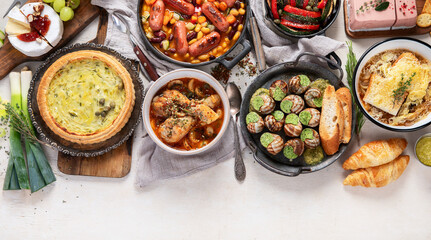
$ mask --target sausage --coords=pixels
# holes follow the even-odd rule
[[[226,32],[228,30],[229,26],[229,24],[226,19],[223,15],[215,6],[215,5],[209,2],[207,2],[202,5],[202,11],[205,16],[212,22],[214,26],[222,32]]]
[[[176,48],[177,53],[181,55],[185,55],[188,51],[189,45],[188,47],[187,37],[187,33],[186,26],[184,22],[185,21],[177,21],[174,26],[174,37]]]
[[[220,1],[225,2],[228,8],[232,8],[234,5],[236,0],[222,0]]]
[[[165,10],[165,5],[163,1],[162,0],[158,0],[152,5],[150,13],[149,24],[150,28],[154,31],[158,31],[162,29],[163,23],[164,14]]]
[[[190,15],[191,15],[195,12],[195,8],[194,5],[184,0],[163,0],[165,3],[169,5],[176,10],[183,14]]]
[[[205,53],[211,50],[216,47],[219,43],[221,38],[220,34],[217,32],[212,32],[191,45],[189,47],[189,52],[191,56],[195,57]]]

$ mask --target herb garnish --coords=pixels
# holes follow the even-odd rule
[[[382,11],[388,8],[389,4],[390,3],[385,0],[372,0],[368,2],[367,1],[362,4],[359,9],[356,10],[356,14],[358,14],[363,13],[372,9],[374,9],[377,11]]]
[[[363,125],[364,125],[365,121],[364,117],[358,106],[358,104],[355,99],[354,97],[353,90],[353,76],[354,70],[357,64],[357,60],[352,47],[352,43],[351,41],[347,41],[346,43],[349,51],[347,55],[347,61],[345,67],[345,68],[347,75],[347,80],[350,87],[350,93],[351,93],[354,104],[356,116],[356,121],[355,132],[359,140],[359,134]]]
[[[6,113],[6,116],[2,116],[0,119],[0,125],[7,126],[8,126],[13,129],[19,133],[26,139],[33,143],[39,143],[43,144],[47,146],[51,146],[38,139],[34,132],[27,123],[29,120],[23,112],[23,110],[15,108],[10,104],[12,103],[2,103],[1,107],[3,107]]]
[[[383,11],[387,9],[389,5],[389,2],[383,2],[381,3],[375,7],[375,10],[378,11]]]
[[[409,78],[407,81],[404,81],[404,75],[402,72],[401,76],[401,80],[398,84],[398,87],[395,91],[394,89],[391,96],[394,98],[393,103],[395,106],[396,102],[398,102],[403,100],[405,93],[410,85],[411,85],[412,78],[416,75],[416,72],[414,72]]]

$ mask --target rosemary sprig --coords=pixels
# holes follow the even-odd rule
[[[404,81],[404,73],[401,74],[401,80],[398,84],[398,87],[395,91],[394,89],[391,96],[395,99],[393,99],[393,103],[394,105],[398,102],[403,100],[405,93],[411,84],[412,80],[412,78],[417,74],[414,71],[407,81]]]
[[[359,103],[357,103],[354,97],[353,90],[353,78],[354,70],[357,64],[357,60],[354,52],[353,51],[352,43],[351,41],[347,41],[346,43],[349,51],[347,55],[347,61],[345,67],[345,68],[347,75],[347,80],[350,87],[350,91],[354,105],[356,116],[356,120],[355,133],[359,139],[359,136],[361,129],[365,122],[365,119],[363,115],[358,106]]]
[[[34,132],[27,123],[29,122],[29,121],[21,109],[18,110],[15,108],[9,103],[3,103],[2,105],[7,114],[6,116],[2,116],[0,119],[2,125],[6,125],[18,132],[26,139],[33,143],[40,143],[49,146],[49,145],[42,141],[38,139]]]

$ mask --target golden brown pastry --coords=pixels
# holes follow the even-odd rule
[[[93,144],[105,141],[120,132],[129,120],[135,104],[135,94],[133,81],[128,71],[115,57],[100,51],[82,50],[66,54],[58,59],[49,67],[41,78],[37,94],[37,101],[42,118],[50,129],[58,136],[68,141],[80,144]]]
[[[355,170],[360,168],[364,168],[377,166],[385,164],[391,161],[400,155],[407,146],[407,140],[400,138],[392,138],[394,139],[372,141],[368,143],[363,146],[355,153],[344,162],[343,167],[345,169]]]
[[[407,166],[409,162],[409,156],[403,155],[395,159],[395,160],[380,166],[373,167],[356,170],[346,177],[343,183],[345,185],[357,186],[372,187],[382,187],[394,181],[400,177]]]

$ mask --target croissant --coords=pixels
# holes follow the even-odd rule
[[[343,183],[345,185],[357,186],[372,187],[383,187],[399,178],[407,166],[409,161],[409,156],[403,155],[397,158],[393,161],[380,166],[373,167],[356,170],[346,177]]]
[[[343,164],[343,168],[346,170],[355,170],[360,168],[364,168],[378,166],[389,162],[393,160],[401,154],[407,145],[407,140],[400,138],[392,138],[394,139],[383,140],[379,140],[370,142],[361,147],[358,151],[348,158]]]

